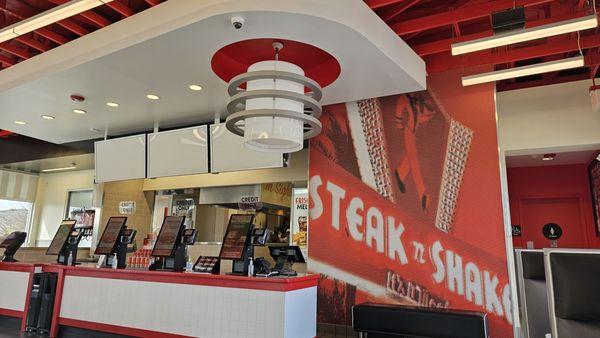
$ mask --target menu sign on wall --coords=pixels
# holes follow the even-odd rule
[[[292,209],[292,237],[291,244],[299,246],[306,256],[306,251],[308,239],[308,218],[309,214],[308,199],[308,189],[295,189],[294,193]]]
[[[170,216],[165,218],[163,225],[156,241],[156,243],[152,252],[152,256],[156,256],[169,257],[172,253],[176,244],[177,239],[180,231],[186,217],[180,216]]]
[[[253,214],[236,214],[231,216],[227,230],[223,242],[220,255],[220,259],[242,259],[243,254],[252,224],[254,216]]]
[[[95,254],[98,255],[110,255],[117,244],[117,241],[125,225],[127,218],[125,217],[111,217],[108,222],[106,227],[96,249]]]

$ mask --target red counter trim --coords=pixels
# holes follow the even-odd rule
[[[33,281],[35,266],[34,269],[29,275],[27,291],[27,294],[24,307],[23,319],[21,323],[21,327],[20,328],[22,332],[26,331],[26,325],[29,307],[30,303]]]
[[[56,271],[48,271],[51,272],[57,272],[58,274],[56,291],[52,317],[50,333],[49,336],[52,337],[57,337],[58,330],[59,324],[58,326],[58,321],[61,307],[63,290],[64,284],[64,280],[65,274],[63,269],[59,269]],[[44,269],[47,267],[45,265]]]
[[[16,318],[23,319],[24,317],[24,312],[22,311],[13,310],[0,308],[0,316],[14,317]]]
[[[136,337],[155,337],[178,338],[188,338],[188,336],[179,335],[139,329],[119,326],[107,324],[84,321],[65,318],[59,318],[59,325],[64,326],[74,327],[91,330]]]
[[[74,276],[92,278],[98,278],[153,282],[176,284],[197,285],[273,291],[285,292],[308,288],[317,286],[318,276],[312,275],[290,278],[254,278],[241,276],[221,275],[210,275],[191,273],[182,273],[151,271],[119,270],[89,268],[87,267],[73,267],[52,265],[44,267],[44,271],[50,271],[55,272],[59,270],[64,272],[65,276]],[[61,278],[59,276],[59,287],[57,291],[62,289],[60,283]]]
[[[26,272],[33,272],[36,266],[40,266],[41,265],[37,264],[16,263],[8,263],[0,262],[0,270],[5,271]]]

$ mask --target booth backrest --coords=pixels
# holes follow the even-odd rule
[[[353,327],[355,331],[365,334],[367,338],[409,337],[462,338],[487,338],[487,315],[483,313],[406,306],[365,303],[353,307]]]
[[[522,328],[525,337],[542,337],[551,332],[549,314],[547,292],[544,263],[544,254],[543,250],[516,250],[517,283],[518,287],[520,304],[520,312],[523,323]]]
[[[548,294],[550,305],[550,318],[553,337],[567,338],[574,337],[579,338],[600,337],[600,250],[560,249],[544,249],[546,272],[546,278],[548,282]]]

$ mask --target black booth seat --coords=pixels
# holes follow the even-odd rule
[[[521,311],[521,315],[524,322],[523,327],[525,337],[543,337],[551,331],[548,303],[546,279],[544,263],[544,254],[543,250],[516,250],[516,256],[517,274]]]
[[[600,337],[600,250],[589,250],[545,249],[545,258],[547,278],[551,283],[549,289],[553,337],[566,338],[595,338]]]
[[[483,313],[464,311],[393,305],[367,303],[353,306],[353,327],[355,331],[365,334],[367,338],[429,337],[436,338],[487,338],[487,315]]]

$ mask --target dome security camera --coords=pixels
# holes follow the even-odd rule
[[[239,30],[242,28],[243,28],[245,21],[243,17],[237,16],[235,16],[231,18],[231,23],[233,27],[237,30]]]

